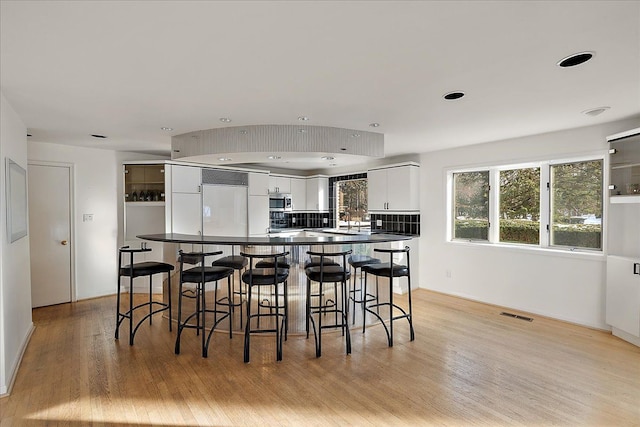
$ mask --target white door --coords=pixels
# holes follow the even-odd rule
[[[71,269],[71,206],[70,187],[71,171],[69,166],[57,166],[28,164],[28,173],[29,236],[30,240],[31,282],[32,308],[68,302],[72,300]]]

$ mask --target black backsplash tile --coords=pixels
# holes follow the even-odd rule
[[[371,214],[371,228],[373,231],[394,233],[395,234],[402,234],[416,236],[420,235],[420,214],[381,214],[377,213],[375,214]],[[382,225],[378,226],[377,221],[381,221]]]

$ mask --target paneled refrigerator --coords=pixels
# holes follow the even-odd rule
[[[247,186],[221,185],[202,185],[203,235],[232,236],[246,236],[248,232]]]

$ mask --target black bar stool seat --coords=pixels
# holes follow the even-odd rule
[[[374,252],[387,253],[391,262],[386,263],[372,264],[362,266],[361,271],[365,272],[364,289],[364,294],[367,295],[367,275],[371,274],[377,277],[384,277],[389,278],[389,302],[385,302],[365,305],[365,310],[378,318],[384,327],[387,335],[389,348],[393,346],[393,326],[394,320],[407,319],[410,331],[410,341],[414,340],[415,336],[412,319],[411,281],[410,274],[410,264],[409,253],[410,249],[407,245],[404,249],[374,249]],[[407,277],[408,285],[408,312],[398,305],[393,302],[393,278]],[[384,306],[389,307],[389,326],[387,326],[384,319],[380,316],[378,308]],[[406,254],[407,261],[406,265],[401,265],[393,263],[393,258],[394,254],[402,254]],[[363,334],[365,331],[365,324],[363,321]],[[376,307],[376,311],[371,310]],[[399,312],[400,314],[393,314]]]
[[[409,276],[409,269],[406,265],[401,265],[393,264],[392,268],[389,263],[380,263],[378,264],[367,264],[362,267],[362,271],[366,273],[372,274],[376,276],[387,277],[405,277]]]
[[[248,271],[244,272],[242,276],[242,280],[246,283],[248,283],[250,279],[253,285],[272,285],[275,280],[280,283],[285,281],[288,277],[289,273],[289,270],[285,268],[278,268],[277,272],[272,268],[255,268]]]
[[[344,279],[349,281],[351,274],[349,270],[345,271],[343,267],[339,265],[326,265],[324,266],[320,266],[310,267],[304,270],[308,278],[313,281],[318,282],[322,279],[322,281],[334,283],[335,282],[340,282]]]
[[[256,263],[255,268],[259,268],[272,269],[274,268],[274,261],[272,260],[263,260]],[[290,264],[288,260],[284,257],[279,257],[277,260],[277,267],[280,269],[290,269]]]
[[[322,257],[311,257],[305,261],[304,266],[305,270],[308,268],[313,267],[317,267],[321,265],[321,259],[324,266],[328,266],[332,265],[335,266],[339,266],[339,264],[333,260],[327,259],[322,260]]]
[[[212,282],[228,277],[230,273],[230,267],[215,266],[210,267],[195,267],[182,271],[182,281],[192,283],[198,283],[204,278],[204,282]]]
[[[171,313],[171,271],[174,270],[174,266],[163,262],[149,261],[134,263],[134,253],[152,252],[150,248],[131,248],[127,245],[119,249],[118,260],[117,310],[116,315],[115,339],[119,339],[119,330],[120,326],[125,319],[129,319],[129,344],[133,345],[135,335],[142,323],[148,318],[150,325],[152,322],[152,316],[157,313],[167,310]],[[149,301],[134,306],[133,299],[133,278],[149,276]],[[161,273],[167,273],[168,299],[167,303],[157,301],[153,301],[152,276]],[[125,312],[121,312],[121,284],[120,282],[122,277],[129,277],[129,310]],[[149,311],[145,316],[134,325],[133,319],[135,310],[148,307]],[[129,264],[123,267],[123,257],[129,253]],[[169,315],[169,332],[172,328],[171,315]]]

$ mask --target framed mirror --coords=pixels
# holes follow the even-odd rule
[[[7,218],[7,236],[10,242],[16,241],[27,235],[27,229],[28,219],[26,170],[16,163],[7,157],[6,160],[6,196]]]

